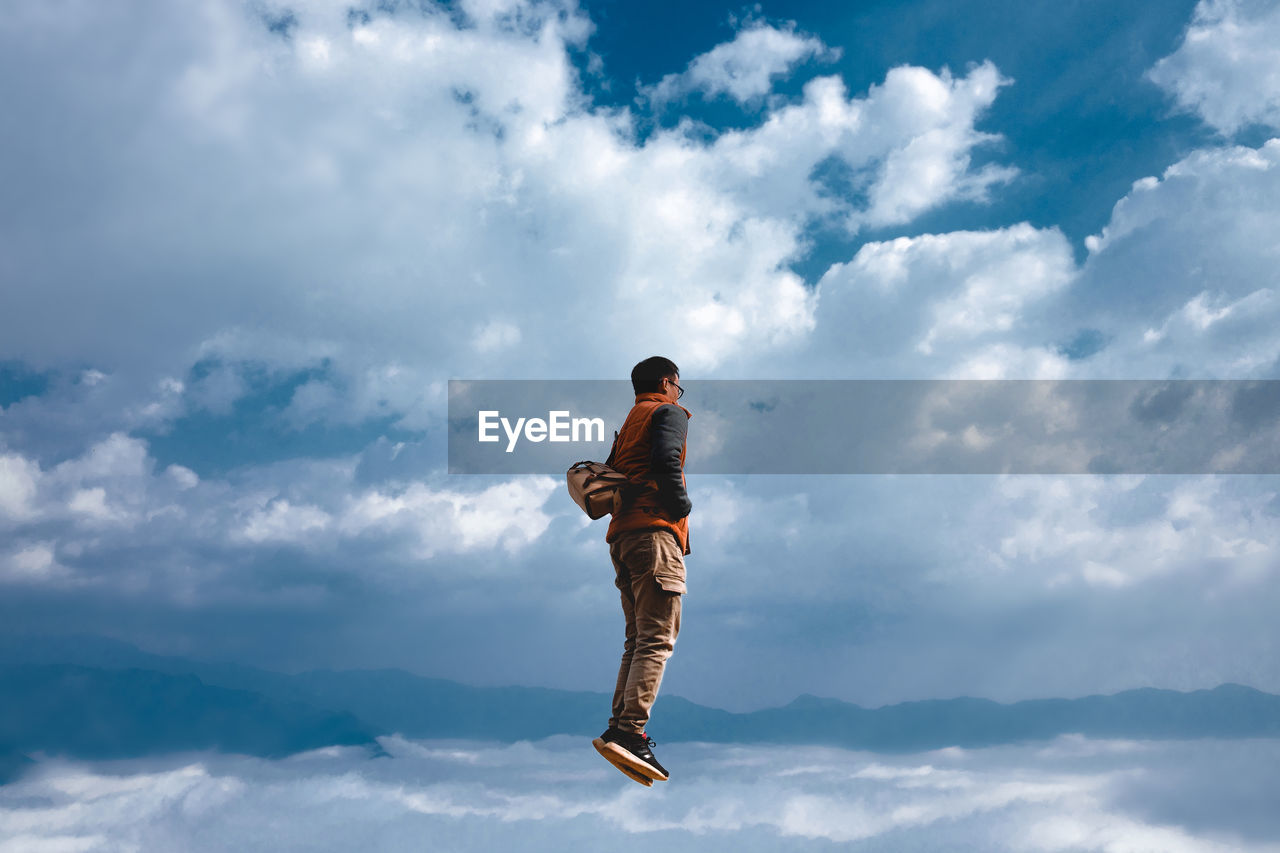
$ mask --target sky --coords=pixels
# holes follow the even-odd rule
[[[712,379],[1280,379],[1280,5],[1273,2],[861,3],[377,2],[10,3],[0,24],[0,72],[8,82],[0,152],[0,623],[17,635],[105,635],[154,652],[282,669],[395,667],[471,683],[610,690],[623,637],[602,522],[588,523],[555,477],[448,475],[446,397],[448,379],[624,379],[637,360],[660,353],[678,362],[685,387]],[[691,476],[692,540],[682,632],[662,690],[733,711],[782,704],[804,692],[870,705],[920,698],[1077,696],[1144,686],[1193,689],[1231,681],[1280,692],[1277,478],[1260,475],[1181,477],[1127,476]]]

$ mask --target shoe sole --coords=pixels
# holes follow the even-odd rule
[[[667,781],[669,777],[665,774],[661,774],[653,767],[644,762],[622,747],[610,742],[606,742],[601,738],[593,739],[593,745],[602,756],[620,770],[633,778],[641,776],[648,780],[650,785],[654,781]]]
[[[608,743],[600,738],[595,738],[592,743],[596,750],[618,770],[633,780],[647,787],[652,787],[653,779],[635,770],[616,759],[616,754],[608,748]]]

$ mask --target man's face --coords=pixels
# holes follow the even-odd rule
[[[676,402],[683,394],[683,390],[679,384],[679,379],[678,374],[674,374],[663,378],[663,382],[662,391],[672,402]]]

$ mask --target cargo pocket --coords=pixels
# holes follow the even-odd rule
[[[655,579],[661,588],[665,591],[673,593],[682,594],[687,593],[682,566],[679,571],[660,570],[655,572]]]
[[[686,593],[686,574],[682,555],[673,535],[669,535],[664,531],[655,539],[656,551],[656,559],[653,572],[658,584],[664,591],[681,594]]]

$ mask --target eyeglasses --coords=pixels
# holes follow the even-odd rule
[[[683,398],[684,390],[680,385],[674,381],[669,379],[666,379],[667,382],[676,387],[678,392],[677,399]]]

